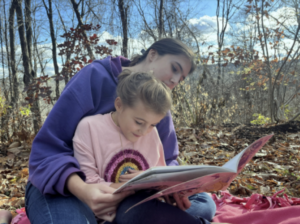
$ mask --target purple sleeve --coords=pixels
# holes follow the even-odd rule
[[[165,159],[168,166],[174,166],[178,165],[178,163],[176,159],[179,153],[178,146],[177,138],[176,134],[171,115],[170,111],[169,111],[166,117],[157,125],[157,129],[164,148]]]
[[[78,123],[83,117],[97,113],[106,113],[114,108],[113,105],[114,99],[113,95],[116,85],[112,80],[108,72],[100,66],[94,62],[92,64],[85,67],[73,77],[65,88],[60,97],[49,114],[45,122],[33,142],[29,162],[29,181],[44,194],[59,194],[65,196],[69,194],[65,187],[66,181],[70,174],[77,173],[85,181],[85,175],[80,169],[78,162],[74,157],[74,153],[72,143],[72,139]]]
[[[72,137],[77,125],[84,113],[80,106],[76,101],[74,96],[71,91],[65,91],[60,97],[49,114],[46,120],[33,142],[29,162],[29,181],[35,186],[44,194],[60,194],[65,196],[68,194],[64,189],[66,180],[69,175],[76,172],[85,180],[84,174],[80,171],[78,162],[73,156],[73,150],[71,144]]]

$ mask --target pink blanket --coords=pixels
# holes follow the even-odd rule
[[[282,198],[277,195],[281,193],[285,190],[283,190],[276,193],[271,197],[266,197],[262,195],[258,194],[254,194],[250,197],[244,198],[235,197],[228,193],[228,191],[221,192],[222,196],[223,197],[219,198],[215,194],[211,195],[217,206],[217,211],[216,215],[213,220],[215,222],[222,222],[234,224],[239,224],[243,223],[250,224],[300,224],[300,198],[289,198],[285,193]]]
[[[212,197],[215,202],[217,206],[217,211],[216,215],[213,220],[215,222],[221,222],[235,224],[300,224],[300,198],[289,198],[285,193],[282,198],[277,195],[281,193],[285,190],[283,190],[276,193],[271,197],[267,197],[259,194],[254,194],[250,197],[242,198],[236,197],[232,195],[227,191],[220,192],[223,197],[219,198],[213,193]],[[25,212],[24,208],[17,210],[18,215],[12,220],[11,224],[30,224]]]
[[[27,217],[25,210],[25,208],[20,208],[22,209],[18,209],[15,211],[19,214],[16,216],[15,216],[11,222],[11,224],[30,224],[30,222],[28,218]]]

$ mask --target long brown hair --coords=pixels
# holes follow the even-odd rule
[[[129,66],[133,66],[140,63],[140,62],[144,61],[148,54],[151,49],[152,49],[156,50],[159,55],[163,56],[167,54],[176,55],[183,55],[187,57],[190,60],[191,64],[191,68],[189,72],[189,74],[193,72],[195,70],[196,66],[194,59],[194,54],[192,50],[179,40],[172,38],[164,38],[158,41],[157,41],[150,46],[142,55],[136,55],[130,60],[132,60]]]
[[[172,103],[172,98],[171,93],[168,87],[164,83],[157,79],[151,74],[143,72],[138,72],[134,73],[129,70],[124,70],[118,77],[117,96],[121,98],[123,105],[133,108],[138,101],[143,103],[145,107],[157,114],[164,115],[170,110]]]

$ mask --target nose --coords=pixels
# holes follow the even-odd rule
[[[178,84],[180,80],[180,76],[174,76],[174,74],[170,80],[172,86],[171,90],[172,89],[177,85],[178,85]]]

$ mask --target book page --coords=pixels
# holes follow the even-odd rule
[[[204,192],[223,190],[227,189],[231,182],[252,158],[258,150],[262,148],[265,144],[273,135],[273,134],[261,138],[253,143],[236,156],[222,167],[225,170],[229,168],[235,168],[235,172],[221,172],[200,177],[172,186],[166,188],[145,199],[131,207],[129,210],[134,207],[140,204],[145,202],[162,196],[167,195],[178,192],[182,196],[189,196],[197,193]]]
[[[179,196],[183,197],[184,196],[188,196],[186,197],[193,195],[197,193],[212,191],[216,191],[220,190],[225,189],[229,186],[231,182],[231,178],[234,173],[228,173],[224,172],[226,173],[221,173],[213,174],[194,179],[194,180],[189,181],[178,184],[165,189],[158,192],[147,198],[136,204],[127,210],[126,212],[138,205],[153,199],[166,195],[170,195],[170,194],[178,192]]]
[[[114,193],[118,193],[124,191],[130,190],[134,190],[149,189],[149,188],[154,189],[161,190],[166,188],[167,187],[175,185],[184,182],[200,177],[205,176],[210,174],[228,172],[232,172],[232,171],[221,167],[215,166],[198,166],[198,168],[197,169],[178,171],[180,172],[166,173],[154,173],[145,177],[137,179],[133,180],[135,181],[128,182],[116,190]]]
[[[134,182],[135,181],[146,177],[154,174],[167,173],[175,173],[177,172],[190,170],[199,169],[200,166],[196,165],[189,165],[185,166],[162,166],[154,167],[150,168],[144,172],[130,180],[130,182]]]
[[[257,152],[262,148],[265,144],[273,135],[272,133],[271,135],[265,136],[259,139],[247,147],[238,154],[233,158],[223,165],[222,167],[225,168],[230,169],[235,171],[233,172],[239,173],[252,158],[255,154]]]
[[[247,148],[243,154],[240,160],[239,161],[237,168],[237,173],[240,173],[241,171],[245,166],[253,157],[266,143],[273,135],[272,133],[271,135],[270,135],[263,137],[256,141]]]

